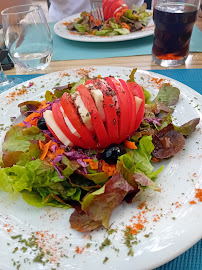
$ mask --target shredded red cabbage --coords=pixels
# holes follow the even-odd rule
[[[56,149],[57,147],[54,143],[51,147],[51,149],[54,155],[56,153]]]
[[[90,157],[90,156],[86,154],[81,150],[77,150],[79,151],[73,151],[65,152],[64,154],[69,158],[72,160],[85,159],[89,159]]]
[[[28,88],[29,88],[34,85],[34,82],[29,82],[28,86],[25,87]]]
[[[31,123],[29,122],[23,121],[23,123],[27,128],[31,128]]]
[[[65,86],[57,86],[53,88],[53,89],[61,91],[65,89],[68,89],[68,85],[63,85]]]
[[[150,117],[152,118],[144,118],[143,120],[147,121],[149,123],[153,123],[154,125],[161,126],[161,123],[159,123],[163,120],[160,118],[154,118]]]
[[[53,161],[53,165],[58,174],[60,178],[60,179],[64,179],[64,177],[61,172],[59,168],[56,164],[56,162],[60,162],[62,158],[62,154],[58,155]]]

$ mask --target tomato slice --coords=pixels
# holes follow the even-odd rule
[[[121,11],[124,7],[124,9],[128,7],[127,6],[124,0],[104,0],[102,1],[103,5],[104,18],[108,20],[110,18],[115,17],[116,13]]]
[[[68,139],[75,145],[80,147],[85,148],[86,146],[85,142],[80,138],[79,138],[72,134],[72,133],[66,124],[62,113],[60,107],[62,106],[58,103],[54,103],[52,107],[52,110],[53,116],[58,126]]]
[[[111,89],[115,91],[118,101],[120,113],[118,116],[119,122],[119,143],[125,140],[128,136],[129,123],[130,119],[128,117],[129,112],[128,111],[127,97],[126,93],[121,84],[119,81],[112,77],[107,77],[109,78],[105,78],[106,81],[109,85]]]
[[[91,83],[97,88],[101,90],[103,94],[103,106],[106,117],[106,124],[107,132],[111,142],[109,143],[118,143],[119,139],[118,119],[117,117],[116,108],[112,97],[116,94],[115,93],[112,89],[108,89],[107,85],[105,80],[101,79],[97,79],[95,80],[90,80],[86,82],[87,84]]]
[[[145,100],[144,93],[142,88],[139,84],[131,82],[128,82],[127,84],[132,93],[134,97],[136,96],[140,98],[141,100],[142,98],[142,102],[137,113],[136,118],[136,122],[134,127],[134,131],[133,132],[137,130],[139,128],[140,124],[141,123],[144,116]]]
[[[62,97],[60,102],[63,109],[68,118],[74,127],[80,135],[85,143],[86,143],[86,149],[96,149],[97,147],[97,143],[94,141],[92,133],[91,133],[81,121],[73,102],[70,95],[68,93],[64,93]]]
[[[88,89],[83,85],[79,85],[76,89],[76,91],[78,91],[85,106],[90,114],[92,124],[95,130],[96,135],[98,140],[98,142],[101,148],[104,148],[110,144],[109,137],[107,133],[103,122],[101,118],[100,114],[99,114],[93,99]]]
[[[130,119],[129,127],[128,132],[128,136],[132,134],[134,131],[134,129],[136,121],[136,102],[134,97],[127,84],[124,80],[120,79],[118,80],[121,82],[122,86],[124,89],[126,93],[127,97],[128,107],[129,107],[128,112],[128,119]]]

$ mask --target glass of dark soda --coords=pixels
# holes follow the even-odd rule
[[[154,0],[153,5],[153,18],[155,26],[153,46],[152,51],[152,55],[153,61],[157,64],[165,67],[169,67],[178,66],[184,64],[187,58],[189,53],[189,49],[190,41],[194,24],[197,18],[197,14],[200,6],[200,0]]]

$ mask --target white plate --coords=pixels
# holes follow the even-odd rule
[[[67,28],[63,23],[67,22],[71,22],[73,21],[80,16],[80,14],[76,14],[61,20],[54,25],[54,32],[59,36],[63,38],[76,41],[89,42],[113,42],[130,40],[137,39],[148,36],[153,35],[154,31],[154,25],[153,21],[151,17],[147,26],[143,29],[139,31],[131,33],[127,35],[122,35],[109,37],[103,36],[104,37],[99,36],[89,35],[82,35],[78,33],[71,31],[67,30]],[[146,11],[151,12],[151,9]]]
[[[89,234],[83,234],[70,229],[69,218],[73,210],[68,210],[45,207],[40,209],[30,206],[20,198],[11,198],[5,192],[0,192],[0,237],[1,241],[0,256],[0,269],[14,270],[12,259],[21,263],[20,269],[47,270],[54,268],[65,270],[79,269],[84,270],[105,269],[120,270],[124,269],[133,270],[141,270],[152,269],[165,263],[181,254],[197,242],[202,237],[202,204],[195,197],[196,188],[202,188],[202,175],[201,150],[202,140],[201,123],[186,142],[185,150],[178,153],[175,157],[164,162],[165,168],[156,181],[162,187],[162,192],[158,193],[148,189],[138,197],[135,203],[131,204],[122,203],[114,212],[110,220],[111,228],[118,230],[109,236],[104,229],[94,231]],[[17,100],[12,100],[13,89],[1,95],[0,102],[0,121],[6,126],[11,125],[10,117],[19,115],[18,103],[24,100],[41,100],[45,91],[51,89],[58,83],[64,85],[79,79],[80,74],[85,71],[76,69],[50,74],[33,79],[34,85],[28,89],[28,93],[21,96],[15,96]],[[142,71],[138,71],[135,76],[138,82],[156,96],[159,87],[151,77],[156,77],[170,82],[181,90],[181,96],[174,113],[180,125],[196,117],[201,117],[202,97],[196,92],[183,84],[158,74]],[[45,266],[31,262],[38,252],[28,249],[24,254],[21,248],[25,244],[18,243],[18,239],[11,239],[11,236],[21,234],[24,239],[29,237],[33,232],[39,240],[39,244],[43,250],[49,250],[53,255],[54,262],[61,263],[57,268],[56,264],[47,262]],[[133,216],[141,215],[145,222],[143,230],[137,234],[137,245],[133,244],[134,256],[127,256],[128,249],[124,243],[124,230],[126,226],[137,222]],[[131,69],[116,67],[96,67],[91,69],[86,69],[90,76],[100,75],[105,76],[112,75],[127,79]],[[107,236],[113,243],[101,251],[99,247]],[[147,209],[138,209],[137,206],[146,200]],[[189,202],[193,200],[198,202],[192,206]],[[77,254],[75,250],[82,251],[84,247],[82,254]],[[103,263],[105,256],[109,258],[107,262]],[[84,248],[88,242],[92,246]],[[19,250],[12,253],[16,246]],[[0,138],[3,139],[4,133],[3,131]],[[46,254],[48,259],[52,258]],[[41,233],[36,234],[37,230]],[[23,261],[27,258],[28,262]]]

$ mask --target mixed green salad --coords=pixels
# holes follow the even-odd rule
[[[194,119],[181,126],[177,126],[173,124],[171,116],[180,94],[180,90],[169,84],[163,84],[154,100],[147,90],[140,87],[143,91],[145,104],[140,125],[132,134],[126,134],[127,138],[122,141],[109,141],[109,145],[104,148],[100,147],[93,148],[90,146],[85,149],[77,145],[65,144],[61,142],[49,122],[45,116],[52,112],[54,117],[58,107],[63,102],[67,102],[78,91],[84,87],[90,92],[94,84],[102,92],[104,97],[114,98],[118,93],[111,95],[104,90],[104,86],[108,85],[108,90],[111,92],[110,81],[118,80],[112,77],[104,78],[89,78],[85,77],[81,81],[57,87],[51,91],[46,91],[44,102],[34,101],[29,101],[19,104],[21,113],[27,117],[23,122],[17,125],[13,125],[6,135],[2,147],[2,157],[0,173],[0,190],[14,194],[19,192],[28,204],[38,207],[48,206],[64,208],[76,208],[70,218],[71,228],[80,231],[91,231],[100,226],[109,227],[109,220],[114,209],[123,201],[130,203],[143,191],[148,188],[157,191],[161,191],[155,182],[156,177],[163,169],[163,165],[155,171],[153,164],[171,157],[184,148],[186,138],[192,133],[199,122],[199,118]],[[139,87],[134,80],[135,69],[127,82],[117,81],[117,85],[127,86]],[[116,109],[118,124],[121,124],[121,103],[120,108]],[[85,138],[75,135],[82,143]],[[105,111],[107,116],[113,106],[109,106],[110,108]],[[126,123],[130,124],[131,119],[125,119]],[[72,105],[76,98],[68,104]],[[67,116],[71,117],[70,112]]]
[[[123,10],[123,13],[119,13],[116,17],[112,17],[107,20],[103,22],[96,20],[91,13],[86,12],[82,12],[80,16],[76,21],[69,23],[64,23],[67,27],[68,30],[77,32],[80,34],[87,34],[99,36],[107,36],[126,35],[132,32],[138,31],[144,28],[148,23],[151,17],[152,13],[146,11],[146,6],[145,2],[141,7],[134,6],[133,4],[132,9]]]

